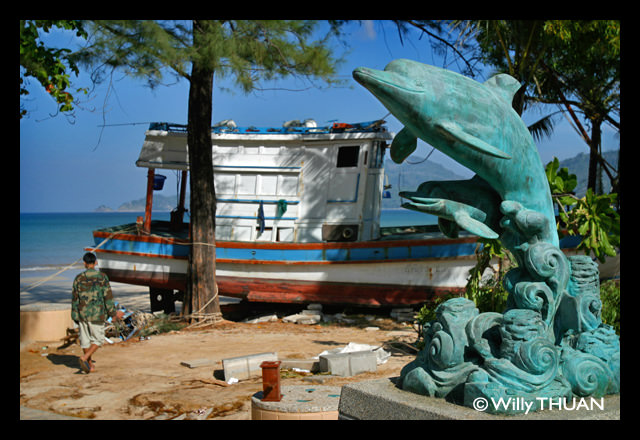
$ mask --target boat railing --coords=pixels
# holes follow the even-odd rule
[[[224,124],[211,127],[212,133],[220,134],[227,133],[275,134],[323,134],[334,133],[357,132],[385,132],[386,128],[383,120],[375,120],[373,121],[354,123],[334,123],[330,125],[318,127],[304,126],[262,127],[251,126],[245,127],[239,127],[234,124]],[[152,122],[149,126],[149,130],[154,130],[181,133],[187,133],[187,125],[165,122]]]

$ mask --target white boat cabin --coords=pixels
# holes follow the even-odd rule
[[[315,123],[307,121],[303,124],[287,124],[281,128],[236,127],[232,120],[212,128],[212,150],[217,201],[216,222],[216,241],[243,241],[288,242],[361,241],[374,240],[380,237],[380,217],[384,180],[383,163],[385,150],[392,137],[380,121],[355,124],[336,124],[326,127],[316,127]],[[186,126],[155,122],[149,127],[136,165],[154,170],[159,169],[188,170],[188,152]]]

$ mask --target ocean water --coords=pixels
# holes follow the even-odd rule
[[[96,229],[111,226],[135,222],[137,217],[145,214],[142,212],[92,212],[88,213],[20,213],[20,268],[21,272],[63,267],[79,260],[84,253],[84,248],[94,244],[92,232]],[[437,224],[437,218],[426,214],[399,208],[382,210],[381,226],[403,226]],[[153,212],[153,220],[170,220],[170,212]]]
[[[72,263],[81,258],[84,253],[84,248],[94,244],[92,234],[93,230],[104,227],[135,222],[137,216],[144,215],[144,212],[103,212],[97,213],[92,212],[88,213],[20,213],[20,271],[64,266]],[[169,220],[169,212],[154,213],[154,219]]]

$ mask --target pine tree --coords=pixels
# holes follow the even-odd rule
[[[329,47],[330,37],[339,35],[340,22],[330,22],[327,33],[323,38],[313,39],[318,26],[315,21],[299,20],[195,20],[191,22],[121,20],[117,21],[95,21],[88,26],[91,43],[79,54],[83,62],[101,68],[96,71],[106,73],[110,69],[122,69],[129,75],[146,79],[151,88],[157,86],[168,73],[189,81],[188,132],[190,183],[190,209],[192,246],[190,260],[186,304],[191,306],[189,313],[197,318],[220,316],[215,277],[215,220],[216,202],[211,147],[211,133],[214,78],[232,77],[241,90],[248,93],[258,87],[263,80],[273,80],[293,75],[309,79],[318,79],[327,84],[334,84],[337,62]]]

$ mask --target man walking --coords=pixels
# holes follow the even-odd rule
[[[110,317],[121,319],[124,315],[124,311],[116,310],[109,281],[107,276],[95,268],[96,258],[94,254],[88,252],[83,257],[85,271],[75,277],[72,288],[72,297],[71,318],[78,324],[80,344],[84,354],[79,357],[80,368],[86,373],[95,371],[91,357],[104,342],[105,338],[104,322]]]

